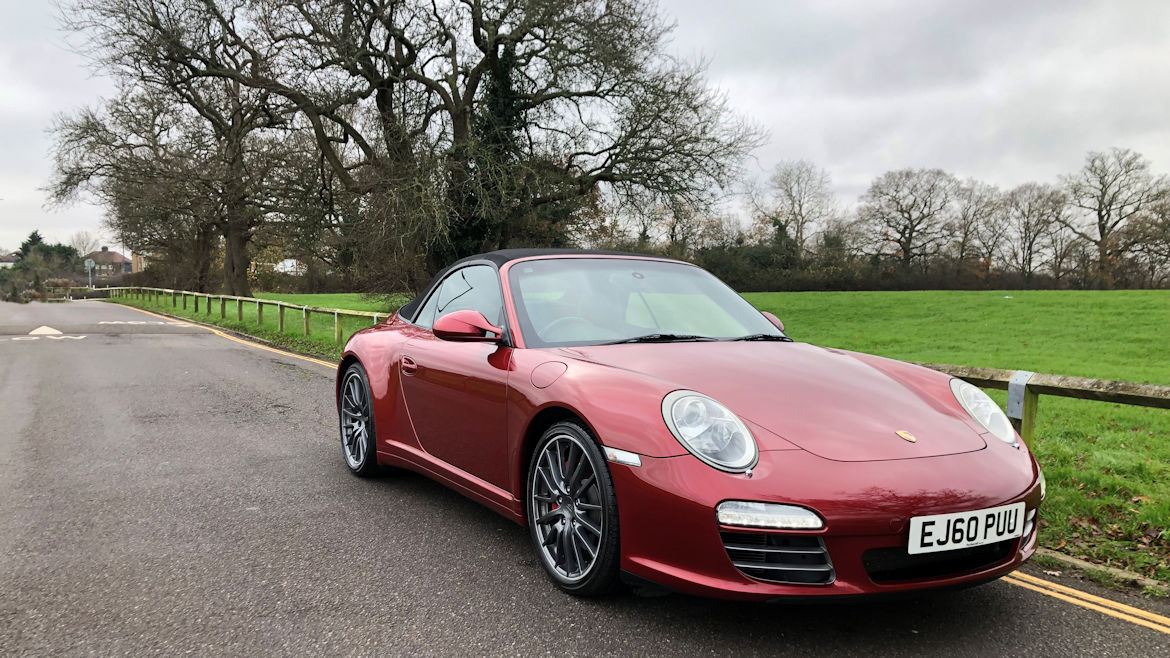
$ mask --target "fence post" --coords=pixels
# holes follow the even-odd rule
[[[194,306],[193,310],[195,314],[198,314],[200,309],[199,302],[199,294],[194,294],[193,297],[193,302]]]
[[[209,293],[206,297],[206,313],[209,317],[212,313],[211,306],[211,299],[212,297]]]
[[[258,327],[262,328],[263,324],[263,304],[258,300],[256,303],[256,315],[257,323]]]
[[[172,306],[173,308],[177,307],[177,296],[176,292],[172,290],[171,294],[171,298]]]
[[[342,337],[342,328],[338,312],[335,308],[334,313],[334,336],[336,344],[340,344]]]
[[[1008,399],[1005,412],[1014,428],[1018,433],[1025,444],[1030,450],[1034,445],[1034,438],[1035,422],[1038,405],[1038,394],[1027,385],[1035,373],[1028,371],[1017,371],[1011,376],[1008,387]]]
[[[187,309],[187,296],[186,292],[181,293],[182,301],[182,309],[185,310]]]
[[[226,319],[226,299],[222,296],[219,297],[220,305],[220,311],[221,319]]]
[[[279,303],[277,309],[278,307],[278,331],[283,334],[285,327],[285,307],[283,303]]]
[[[236,299],[237,309],[236,307],[237,313],[237,321],[243,323],[243,303],[242,299],[238,298]]]
[[[307,307],[303,307],[302,311],[303,313],[303,335],[307,338],[310,334],[310,313],[307,309]]]

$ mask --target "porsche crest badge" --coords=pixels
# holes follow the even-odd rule
[[[899,430],[895,432],[898,436],[907,441],[913,443],[917,441],[917,439],[911,432],[904,430]]]

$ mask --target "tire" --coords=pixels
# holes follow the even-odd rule
[[[601,595],[613,591],[617,585],[620,565],[620,544],[617,500],[608,466],[595,439],[579,422],[564,421],[555,424],[545,431],[533,452],[526,476],[526,505],[530,535],[538,560],[551,580],[564,592],[584,597]]]
[[[353,363],[347,369],[343,378],[338,400],[339,428],[344,461],[351,472],[360,477],[370,477],[378,474],[381,470],[377,462],[375,425],[371,392],[367,375],[360,363]]]

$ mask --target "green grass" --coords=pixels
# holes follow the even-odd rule
[[[918,291],[914,292],[759,293],[744,295],[753,304],[780,317],[796,340],[907,360],[1014,369],[1170,385],[1170,291],[1016,291],[1000,292]],[[1048,499],[1041,515],[1041,544],[1052,549],[1170,582],[1170,411],[1044,396],[1040,398],[1035,452],[1048,478]],[[187,310],[122,298],[132,305],[196,319],[257,336],[284,347],[330,359],[339,358],[340,346],[333,342],[333,317],[312,315],[310,338],[301,337],[301,313],[288,309],[284,333],[276,331],[276,309],[266,307],[263,328],[257,328],[255,306],[246,303],[243,323],[236,320],[234,303],[228,303],[227,318],[221,321],[217,302],[211,316]],[[382,312],[389,309],[358,295],[260,295],[297,304]],[[343,338],[369,324],[370,320],[344,319]],[[1002,405],[1007,393],[989,391]]]
[[[1170,291],[1016,291],[1000,292],[918,291],[914,292],[763,293],[745,295],[753,304],[780,317],[796,340],[907,360],[1011,369],[1170,385]],[[1048,499],[1041,514],[1041,545],[1090,560],[1131,570],[1170,582],[1170,411],[1044,396],[1040,398],[1035,451],[1048,479]],[[1003,405],[1006,392],[989,391]]]
[[[389,313],[410,299],[403,295],[394,295],[386,299],[372,299],[360,293],[304,294],[264,293],[254,293],[257,298],[284,302],[295,305],[320,307],[384,313]]]

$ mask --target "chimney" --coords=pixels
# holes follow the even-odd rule
[[[108,246],[102,246],[101,249],[102,252],[108,252]]]

